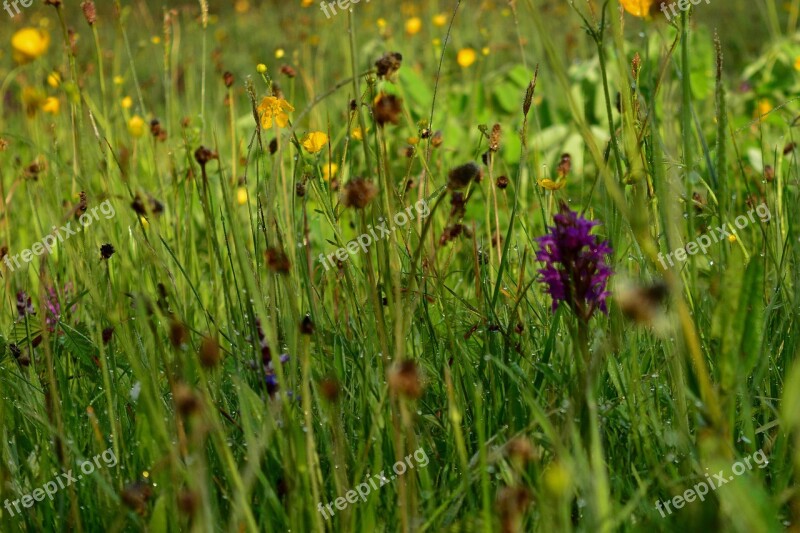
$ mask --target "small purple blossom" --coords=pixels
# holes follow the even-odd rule
[[[49,331],[54,331],[56,326],[61,318],[62,314],[62,309],[58,294],[55,287],[49,287],[44,302],[47,313],[45,319],[45,321]],[[65,300],[68,300],[71,294],[73,288],[72,283],[67,283],[63,289],[63,295]],[[73,305],[70,310],[70,312],[75,312],[77,306]]]
[[[32,303],[30,296],[24,291],[18,291],[16,295],[16,304],[18,315],[18,319],[22,320],[27,316],[36,314],[35,309]]]
[[[606,288],[611,271],[606,262],[606,258],[613,252],[608,243],[590,233],[592,228],[600,224],[596,221],[585,219],[562,203],[560,207],[560,212],[554,216],[555,226],[548,228],[550,233],[536,239],[540,247],[536,254],[537,260],[544,262],[546,266],[538,271],[541,275],[540,281],[548,285],[547,291],[553,299],[552,309],[555,310],[560,302],[565,302],[581,320],[588,321],[597,308],[607,314],[606,298],[610,295]]]

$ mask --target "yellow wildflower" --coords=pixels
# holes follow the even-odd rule
[[[121,101],[121,107],[124,109],[129,109],[132,107],[133,103],[133,99],[129,96],[125,96]]]
[[[316,131],[310,132],[303,138],[302,145],[309,153],[316,153],[322,150],[328,142],[328,136],[323,132]]]
[[[257,72],[261,74],[265,74],[267,71],[268,70],[266,65],[262,63],[259,63],[257,66]]]
[[[329,182],[331,178],[336,176],[339,166],[335,163],[331,163],[329,162],[323,166],[323,177],[324,181]]]
[[[124,82],[124,78],[121,76],[117,75],[113,77],[113,83],[116,85],[120,85]]]
[[[49,113],[55,115],[59,113],[60,107],[60,101],[55,97],[47,97],[41,107],[44,112]]]
[[[561,180],[563,181],[556,182],[548,178],[538,179],[538,184],[542,187],[548,190],[553,191],[559,190],[566,185],[566,180]]]
[[[243,205],[247,204],[248,200],[248,192],[246,188],[244,187],[239,187],[237,190],[237,202],[239,205]]]
[[[357,127],[358,128],[353,129],[351,133],[353,138],[357,140],[363,140],[364,135],[361,128]],[[366,132],[369,132],[369,129],[367,128]]]
[[[466,48],[459,50],[457,56],[457,62],[462,68],[466,68],[472,65],[477,60],[477,55],[474,49],[470,48]]]
[[[313,4],[314,0],[301,0],[301,7],[305,7],[304,8],[311,6]]]
[[[800,56],[797,56],[795,60],[794,65],[795,70],[796,70],[800,71]]]
[[[761,99],[758,103],[757,113],[758,117],[762,117],[766,115],[772,111],[772,103],[767,99]]]
[[[258,112],[261,119],[261,124],[264,129],[270,129],[273,125],[273,120],[280,128],[287,127],[289,118],[287,113],[294,111],[294,107],[284,99],[272,96],[264,97],[258,108]]]
[[[133,137],[139,138],[144,134],[145,130],[145,122],[143,118],[135,114],[128,122],[128,129],[130,133]]]
[[[619,0],[626,11],[636,17],[643,18],[648,16],[652,7],[654,0]]]
[[[156,45],[161,43],[161,38],[158,36],[153,36],[151,39],[152,44],[156,44]]]
[[[48,85],[53,88],[58,88],[61,83],[61,77],[58,72],[54,71],[48,75],[47,80]]]
[[[422,25],[422,20],[418,17],[412,17],[406,21],[405,26],[405,30],[408,35],[414,35],[420,32]]]
[[[729,242],[733,243],[736,242],[737,238],[735,234],[729,234],[728,237]]]
[[[237,0],[235,4],[235,9],[237,13],[242,14],[246,13],[248,12],[250,8],[250,4],[248,0]]]
[[[438,14],[433,17],[433,24],[437,27],[442,27],[446,25],[448,19],[446,14],[442,13]]]
[[[387,25],[387,21],[383,18],[378,18],[376,22],[378,27],[381,29],[385,29]]]
[[[13,34],[11,42],[13,50],[13,56],[15,61],[22,64],[30,62],[43,55],[48,49],[50,42],[50,38],[49,33],[43,30],[35,28],[24,28]]]
[[[280,59],[284,57],[285,55],[285,50],[281,48],[277,48],[275,52],[275,57],[278,59]]]

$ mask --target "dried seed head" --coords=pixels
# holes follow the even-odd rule
[[[490,151],[495,152],[499,150],[501,139],[501,126],[498,124],[494,124],[491,133],[489,137],[489,147]]]
[[[134,482],[126,485],[121,494],[121,499],[126,506],[141,516],[145,515],[147,511],[147,503],[152,495],[152,489],[149,484],[142,482]]]
[[[315,327],[313,322],[309,315],[306,315],[303,319],[300,324],[300,330],[301,334],[308,335],[312,335],[314,331]]]
[[[195,154],[195,158],[198,163],[203,167],[210,161],[214,159],[218,159],[218,154],[203,146],[201,146],[196,150]]]
[[[326,377],[321,380],[319,386],[320,391],[323,397],[327,399],[327,400],[332,403],[337,402],[340,391],[340,386],[338,380],[333,377]]]
[[[388,378],[389,389],[395,394],[398,394],[411,399],[419,399],[422,395],[423,389],[417,365],[413,360],[406,360],[396,364],[390,371]]]
[[[503,175],[498,177],[496,181],[496,185],[499,189],[503,190],[507,188],[509,183],[509,180],[507,176]]]
[[[431,139],[431,145],[436,148],[440,147],[443,143],[443,136],[441,131],[439,130],[434,133]]]
[[[774,168],[770,165],[766,165],[764,168],[764,179],[769,183],[773,182],[775,177],[775,173]]]
[[[654,321],[664,310],[668,294],[668,287],[662,281],[651,285],[624,287],[619,289],[616,295],[616,299],[623,314],[627,318],[639,324],[652,325]]]
[[[296,196],[301,197],[301,198],[305,196],[306,192],[306,184],[303,182],[297,182],[295,188]]]
[[[295,78],[297,74],[295,70],[291,66],[287,65],[282,65],[280,69],[280,72],[289,78]]]
[[[377,76],[380,78],[390,78],[394,73],[398,71],[402,63],[402,54],[395,52],[388,52],[375,62],[375,66],[377,71]]]
[[[200,409],[201,405],[200,399],[192,389],[192,388],[183,383],[177,383],[173,392],[173,397],[177,411],[183,416],[188,416],[195,413]]]
[[[219,344],[215,338],[209,337],[204,337],[201,342],[201,345],[199,353],[199,358],[202,365],[207,368],[213,368],[218,364],[221,358],[221,352]]]
[[[402,100],[396,96],[391,94],[381,93],[375,99],[373,107],[373,116],[378,125],[383,127],[386,123],[399,124],[399,119],[402,112]]]
[[[108,327],[102,330],[102,340],[104,345],[107,345],[111,340],[113,336],[114,331],[114,327]]]
[[[516,437],[508,442],[506,448],[509,458],[523,467],[529,462],[538,459],[538,454],[529,440],[524,437]]]
[[[89,0],[82,2],[81,7],[83,11],[84,16],[86,19],[88,24],[91,26],[96,22],[96,11],[94,1]]]
[[[101,245],[100,250],[102,260],[107,260],[111,258],[115,252],[115,249],[113,245],[109,243]]]
[[[641,69],[641,58],[638,52],[636,52],[631,62],[631,72],[634,80],[638,80]]]
[[[378,190],[376,186],[369,180],[362,178],[356,178],[349,181],[345,186],[342,195],[342,203],[347,207],[352,207],[358,209],[363,209],[376,197]]]
[[[189,490],[182,490],[178,496],[178,507],[181,512],[189,516],[195,515],[200,503],[200,498],[197,493]]]
[[[795,142],[791,142],[787,144],[786,144],[783,150],[783,155],[787,155],[794,151],[797,145]]]
[[[561,157],[560,161],[557,168],[557,172],[559,177],[566,177],[569,173],[571,169],[572,165],[571,161],[571,157],[569,153],[564,153]]]
[[[234,81],[234,76],[230,71],[226,71],[223,75],[223,79],[226,87],[229,88],[233,87]]]
[[[270,141],[269,146],[269,151],[271,155],[273,155],[277,152],[278,148],[278,142],[277,138],[275,138]]]
[[[283,251],[277,248],[268,248],[265,253],[267,265],[271,271],[281,274],[289,274],[291,266],[289,259]]]
[[[458,190],[466,187],[472,180],[479,181],[482,174],[481,168],[474,162],[471,162],[457,167],[449,171],[447,184],[448,188]]]
[[[177,321],[173,321],[170,325],[169,339],[173,347],[178,348],[182,347],[187,343],[189,335],[188,328],[183,324]]]
[[[504,487],[499,490],[497,494],[496,506],[501,522],[501,531],[504,533],[512,533],[517,531],[521,531],[522,521],[525,511],[531,502],[531,495],[527,488],[521,487]]]

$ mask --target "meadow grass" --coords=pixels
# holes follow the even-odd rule
[[[0,327],[0,531],[721,531],[763,532],[797,528],[800,503],[794,469],[800,467],[800,366],[797,362],[798,154],[794,136],[799,121],[800,1],[704,2],[673,19],[635,16],[637,0],[614,1],[363,1],[328,18],[313,1],[160,2],[116,0],[95,4],[49,0],[24,9],[1,29],[0,174],[3,311]],[[574,291],[554,303],[542,279],[541,238],[568,209],[600,224],[591,231],[611,247],[608,312],[586,307]],[[115,210],[17,267],[12,259],[105,201]],[[30,506],[20,499],[86,460],[112,453],[117,458]],[[730,232],[674,265],[659,259],[720,228]],[[721,472],[731,480],[692,502],[686,492]],[[347,502],[349,490],[381,478],[389,482]],[[759,206],[767,208],[742,226],[736,220]],[[347,248],[368,234],[370,246]],[[747,457],[749,469],[730,474]]]

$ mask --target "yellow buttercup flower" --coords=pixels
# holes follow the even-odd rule
[[[235,4],[235,9],[237,13],[242,14],[246,13],[248,12],[250,8],[250,4],[248,0],[237,0]]]
[[[302,146],[310,153],[316,153],[322,150],[328,144],[328,135],[322,132],[316,131],[307,134],[302,141]]]
[[[655,0],[619,0],[626,11],[636,17],[643,18],[648,16]]]
[[[735,234],[729,234],[728,237],[729,242],[733,243],[736,242],[737,238]]]
[[[378,27],[381,29],[385,29],[387,25],[387,21],[383,18],[378,18],[376,22]]]
[[[129,109],[132,107],[133,103],[133,99],[129,96],[125,96],[121,101],[121,107],[124,109]]]
[[[247,204],[248,200],[248,192],[246,188],[244,187],[239,187],[237,190],[237,202],[239,205],[243,205]]]
[[[57,72],[54,71],[48,75],[47,80],[48,85],[53,88],[58,88],[61,83],[61,75]]]
[[[60,107],[60,101],[55,97],[47,97],[41,107],[44,112],[49,113],[55,115],[59,113]]]
[[[120,85],[124,82],[124,78],[121,76],[117,75],[113,77],[113,83],[116,85]]]
[[[538,179],[538,184],[542,187],[550,191],[554,191],[562,189],[566,184],[566,180],[561,181],[557,182],[552,180],[548,178]]]
[[[144,134],[145,130],[145,122],[143,118],[135,114],[128,122],[128,129],[130,133],[133,137],[138,138]]]
[[[281,48],[277,48],[275,52],[275,57],[278,59],[280,59],[284,57],[285,55],[285,50]]]
[[[268,69],[266,65],[262,63],[259,63],[257,66],[257,72],[261,74],[265,74],[266,73]]]
[[[324,181],[329,182],[331,178],[336,176],[339,166],[335,163],[328,163],[323,166],[322,170],[323,176]]]
[[[315,0],[301,0],[301,7],[308,7],[312,5],[314,1]]]
[[[795,70],[796,70],[800,71],[800,56],[799,56],[795,58],[794,66]]]
[[[758,103],[757,113],[759,117],[763,117],[772,111],[772,103],[767,99],[761,99]]]
[[[422,25],[422,20],[418,17],[412,17],[406,21],[405,26],[405,30],[408,35],[414,35],[420,32]]]
[[[287,127],[289,119],[288,113],[294,111],[294,107],[284,99],[272,96],[264,97],[257,109],[261,120],[262,127],[269,130],[273,125],[273,120],[280,128]]]
[[[459,50],[457,56],[457,62],[462,68],[466,68],[472,65],[477,59],[477,54],[474,49],[470,48],[466,48]]]
[[[41,29],[33,28],[23,28],[15,33],[12,37],[11,43],[13,50],[13,56],[15,61],[22,64],[30,62],[43,55],[48,49],[50,42],[50,38],[49,33]]]
[[[443,14],[438,14],[433,17],[433,22],[434,26],[438,27],[442,27],[446,25],[448,19],[447,15],[442,13]]]
[[[361,128],[357,127],[358,128],[353,129],[351,133],[353,138],[357,140],[363,140],[364,135]],[[369,130],[367,127],[366,131],[369,132]]]

